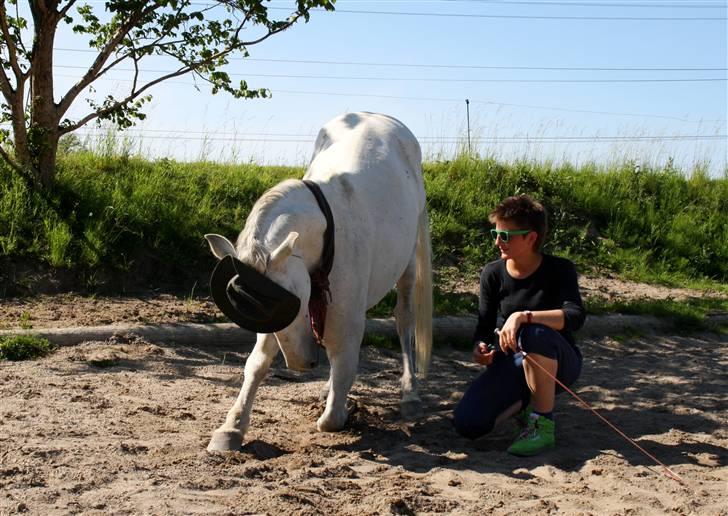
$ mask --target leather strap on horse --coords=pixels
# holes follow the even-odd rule
[[[311,282],[311,293],[309,301],[309,312],[311,325],[314,337],[319,345],[324,346],[324,334],[327,305],[332,301],[328,276],[332,269],[333,264],[335,244],[334,239],[334,221],[330,207],[318,184],[309,180],[302,180],[313,194],[326,220],[327,225],[324,235],[324,243],[319,267],[310,274]]]

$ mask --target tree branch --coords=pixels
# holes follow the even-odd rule
[[[121,26],[114,37],[108,41],[82,79],[75,84],[64,96],[58,104],[58,112],[59,118],[63,116],[77,96],[89,85],[99,77],[99,72],[113,51],[123,39],[135,26],[138,20],[150,13],[158,9],[161,5],[156,4],[147,9],[137,12],[136,16],[131,16],[124,25]]]
[[[293,19],[289,21],[283,26],[277,29],[271,31],[269,30],[267,34],[258,39],[247,42],[243,42],[238,46],[251,46],[259,43],[266,40],[273,35],[277,34],[286,30],[292,26],[301,16],[297,14]]]
[[[4,1],[0,1],[0,27],[8,50],[9,62],[16,77],[16,81],[19,83],[21,81],[23,74],[18,62],[16,50],[12,40],[12,35],[11,35],[7,18],[7,14]]]
[[[28,56],[28,52],[23,42],[22,38],[19,37],[18,43],[19,45],[26,57]],[[16,20],[20,18],[19,9],[19,5],[18,7],[19,2],[15,2],[15,16]]]
[[[248,42],[238,42],[230,45],[206,59],[186,64],[180,57],[169,52],[164,52],[164,47],[168,44],[156,46],[165,53],[181,61],[185,65],[176,71],[161,76],[154,80],[147,83],[139,89],[135,91],[138,69],[136,68],[137,62],[135,58],[135,71],[134,85],[130,94],[122,100],[118,101],[104,109],[88,114],[75,123],[60,128],[60,135],[75,131],[89,122],[97,118],[102,117],[116,110],[132,101],[150,88],[166,80],[193,72],[201,67],[229,54],[237,49],[259,43],[291,27],[301,16],[300,14],[295,16],[283,25],[273,30],[269,29],[267,33],[259,38]],[[235,39],[237,39],[248,17],[246,16],[235,32]],[[95,79],[112,67],[108,66],[100,71],[97,67]],[[116,64],[129,57],[128,54],[116,60]],[[61,107],[65,103],[70,92],[61,102]],[[83,87],[85,87],[94,80],[89,80]],[[74,97],[78,95],[79,91],[75,92]],[[74,88],[82,83],[80,81]],[[65,112],[66,108],[61,113]]]
[[[190,71],[184,68],[160,77],[146,84],[137,91],[133,91],[125,98],[106,108],[87,115],[74,124],[60,128],[59,134],[62,135],[76,130],[92,120],[110,113],[135,99],[148,89],[157,84],[166,80],[188,73]]]
[[[16,92],[13,88],[5,72],[5,69],[3,65],[4,60],[0,59],[0,90],[8,103],[12,105],[15,99],[14,99]]]
[[[17,172],[22,174],[22,170],[20,166],[10,157],[2,146],[0,146],[0,157],[5,161]]]
[[[28,187],[32,189],[35,187],[35,182],[34,178],[23,169],[16,161],[12,159],[2,146],[0,146],[0,156],[22,179],[26,182]]]
[[[240,48],[257,44],[267,39],[273,35],[281,32],[291,27],[300,17],[300,14],[279,28],[274,30],[269,30],[267,34],[255,40],[247,42],[238,42],[229,46],[208,58],[200,61],[189,63],[185,63],[178,56],[168,52],[164,53],[181,61],[185,64],[186,69],[181,74],[192,72],[201,67],[221,57],[223,57]],[[248,19],[247,15],[235,32],[235,39],[237,39],[245,24]]]
[[[68,4],[59,11],[59,15],[61,18],[66,16],[71,7],[75,4],[77,0],[69,0]]]
[[[132,84],[132,92],[136,90],[138,78],[139,76],[139,70],[138,63],[140,58],[133,56],[134,68],[134,76]]]
[[[183,40],[169,41],[162,44],[158,44],[165,38],[166,34],[162,34],[151,43],[149,43],[138,48],[132,49],[137,53],[156,48],[161,48],[165,46],[177,44],[186,42]],[[108,71],[126,59],[131,57],[135,62],[135,68],[140,58],[135,57],[133,51],[122,55],[97,73],[94,80],[102,76]],[[176,14],[179,15],[186,5],[182,4],[176,9]],[[202,12],[206,11],[212,8],[204,8]]]

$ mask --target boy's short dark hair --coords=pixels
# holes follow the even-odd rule
[[[520,229],[529,229],[537,233],[538,237],[535,243],[535,250],[539,250],[544,242],[547,230],[547,213],[543,205],[528,195],[522,194],[523,195],[512,196],[502,200],[489,215],[489,221],[495,224],[497,220],[510,222],[518,225]]]

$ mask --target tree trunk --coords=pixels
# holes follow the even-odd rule
[[[58,108],[54,99],[53,50],[58,14],[54,7],[40,10],[34,10],[35,32],[33,68],[31,74],[31,94],[30,127],[28,133],[28,146],[31,168],[43,187],[49,190],[54,185],[56,173],[56,155],[59,137],[59,123]]]
[[[54,187],[56,175],[56,160],[58,144],[58,130],[46,135],[45,140],[36,157],[36,166],[41,185],[48,190]]]

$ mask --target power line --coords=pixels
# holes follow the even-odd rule
[[[557,67],[529,66],[470,65],[423,64],[411,63],[392,63],[370,62],[344,61],[316,60],[277,59],[263,58],[242,58],[232,58],[240,61],[309,64],[338,65],[394,67],[460,69],[519,70],[564,71],[672,71],[680,72],[689,71],[727,71],[728,68],[690,68],[684,67],[680,68],[630,67]],[[56,51],[79,52],[97,54],[95,50],[85,49],[55,48]]]
[[[488,100],[471,99],[470,102],[480,104],[535,109],[615,116],[625,116],[674,120],[687,123],[723,123],[726,119],[693,120],[674,116],[639,113],[601,111],[526,104],[507,103]],[[395,100],[426,101],[462,103],[463,98],[421,97],[389,95],[349,92],[311,91],[274,89],[274,93],[326,96],[377,98]],[[197,86],[193,82],[173,81],[164,81],[168,84],[191,86]],[[112,79],[103,77],[99,80],[122,82],[133,82],[127,79]],[[59,77],[79,79],[75,76],[58,74]]]
[[[722,2],[706,2],[700,3],[684,2],[672,2],[669,0],[642,0],[642,3],[620,3],[612,2],[610,3],[601,1],[589,2],[584,0],[566,1],[554,1],[548,0],[540,1],[528,0],[530,1],[514,0],[419,0],[419,3],[443,3],[458,4],[477,3],[481,5],[486,5],[501,6],[526,4],[526,5],[555,6],[611,7],[623,7],[678,8],[726,8]],[[397,3],[409,3],[408,0],[401,0],[397,2],[393,0],[348,0],[347,3],[384,3],[388,4]],[[192,5],[196,5],[213,6],[213,3],[191,2]],[[268,0],[277,3],[287,1],[285,0]]]
[[[279,78],[309,79],[346,80],[408,81],[426,82],[485,83],[650,83],[673,82],[727,82],[728,78],[671,78],[649,79],[488,79],[407,77],[357,76],[308,75],[276,74],[229,73],[228,75],[233,76]],[[118,68],[113,71],[154,73],[165,74],[175,72],[171,70],[130,69]],[[54,65],[58,68],[73,69],[87,69],[87,67],[71,65]]]
[[[679,117],[639,113],[617,112],[590,110],[537,105],[508,103],[486,100],[470,99],[471,103],[487,104],[492,105],[533,109],[539,109],[579,113],[621,116],[628,116],[644,118],[656,118],[674,120],[689,123],[725,122],[725,119],[709,120],[692,120]],[[313,91],[281,90],[277,89],[273,92],[281,93],[310,95],[333,96],[346,96],[369,97],[402,100],[433,101],[453,102],[462,103],[463,98],[420,97],[415,97],[358,93],[324,92]]]
[[[540,19],[573,20],[599,20],[616,21],[620,20],[635,21],[710,21],[725,20],[725,18],[701,17],[619,17],[597,16],[549,16],[527,15],[496,15],[449,13],[433,13],[390,11],[353,10],[335,9],[335,13],[358,14],[391,15],[420,16],[485,18],[514,19]],[[552,2],[551,5],[581,6],[590,7],[633,7],[629,4],[596,4],[557,2]],[[640,7],[663,7],[667,8],[680,7],[693,7],[689,4],[665,4],[661,5],[647,4]],[[191,2],[191,5],[207,7],[222,7],[222,3]],[[493,4],[503,5],[523,3],[523,4],[550,5],[543,2],[494,2]],[[274,10],[292,12],[290,8],[282,7],[267,7],[268,10]],[[700,4],[695,7],[706,8],[721,8],[717,5]],[[321,8],[308,10],[312,12],[331,13]],[[100,3],[100,0],[90,0],[94,3]]]
[[[120,133],[151,139],[199,140],[214,141],[230,141],[286,143],[291,142],[312,143],[315,135],[309,134],[269,133],[249,133],[238,136],[234,132],[216,132],[206,133],[202,131],[170,130],[140,130],[128,131]],[[679,135],[663,136],[647,135],[625,136],[620,135],[600,136],[511,136],[473,137],[472,141],[487,142],[618,142],[641,141],[682,141],[705,140],[718,140],[728,138],[726,134],[709,135],[699,134],[697,135]],[[455,136],[417,136],[418,140],[428,142],[458,143],[463,141],[463,137]],[[85,136],[107,136],[105,132],[76,132]],[[144,132],[166,132],[175,134],[145,136]],[[187,134],[202,134],[202,136],[183,136]],[[230,138],[216,135],[236,135]]]
[[[663,1],[651,3],[644,3],[648,0],[642,0],[642,3],[617,3],[576,1],[572,2],[556,1],[527,1],[515,0],[511,1],[503,0],[420,0],[419,3],[443,3],[458,4],[475,3],[488,6],[499,7],[511,5],[533,5],[549,7],[554,6],[585,7],[619,7],[658,8],[679,8],[702,9],[717,9],[726,8],[721,2],[696,4],[690,3],[666,3]],[[348,3],[383,3],[389,4],[396,3],[391,0],[352,0],[348,0]],[[220,5],[207,2],[191,2],[191,5],[210,7],[215,7]],[[286,10],[290,12],[290,8],[274,7],[269,7],[269,9],[281,10]],[[312,9],[312,11],[325,11],[322,9]],[[334,12],[342,12],[337,8]],[[91,0],[98,4],[98,0]]]
[[[612,3],[594,2],[590,3],[584,2],[538,1],[506,0],[429,0],[433,2],[458,3],[475,3],[497,5],[527,5],[550,6],[567,6],[590,7],[625,7],[632,8],[636,7],[641,8],[678,8],[701,9],[705,8],[710,9],[726,9],[725,3],[707,3],[699,4],[681,3],[683,4],[658,2],[652,3]]]
[[[691,79],[679,78],[645,79],[468,79],[415,77],[411,78],[403,77],[359,76],[302,75],[280,74],[229,74],[250,77],[285,78],[304,79],[356,80],[399,81],[438,82],[454,82],[459,83],[463,82],[486,83],[643,83],[676,82],[727,82],[728,78],[695,78]]]
[[[728,68],[618,68],[614,67],[610,68],[606,67],[553,67],[519,66],[477,65],[456,65],[434,64],[389,63],[335,61],[315,60],[268,59],[258,58],[240,58],[248,61],[269,62],[334,65],[351,65],[372,66],[395,67],[432,68],[461,69],[529,70],[554,71],[726,71]]]
[[[542,1],[502,0],[419,0],[419,3],[443,3],[458,4],[477,3],[481,5],[490,5],[497,6],[518,5],[561,6],[604,7],[628,7],[671,8],[726,8],[725,4],[721,2],[705,2],[701,3],[681,2],[666,2],[663,0],[656,0],[648,4],[649,0],[642,0],[642,3],[617,3],[613,2],[609,3],[600,1],[588,2],[583,0],[567,1],[556,1],[546,0]],[[392,0],[348,0],[348,3],[384,3],[389,4],[396,3]],[[202,4],[192,2],[197,5],[212,5],[210,4]],[[400,3],[408,3],[404,0],[400,0]],[[277,2],[280,0],[271,0]]]
[[[352,10],[336,9],[335,13],[344,14],[392,15],[398,16],[434,17],[451,18],[474,18],[497,19],[517,19],[550,20],[579,20],[584,21],[588,20],[611,21],[725,21],[726,17],[625,17],[603,16],[559,16],[537,15],[507,15],[485,14],[445,13],[392,11]],[[290,11],[288,8],[268,7],[269,10],[281,10]],[[312,9],[313,12],[329,12],[322,9]]]

